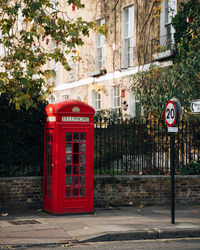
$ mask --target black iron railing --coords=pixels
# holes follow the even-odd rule
[[[168,35],[156,38],[151,40],[151,52],[152,60],[160,60],[171,57],[173,54],[173,44],[174,46],[173,34],[170,34]]]
[[[116,175],[122,175],[137,174],[141,175],[154,174],[170,174],[170,136],[164,123],[160,120],[156,118],[152,119],[145,119],[143,118],[139,120],[135,119],[131,120],[119,120],[114,122],[110,120],[97,120],[95,124],[95,153],[94,162],[95,174]],[[179,131],[176,135],[176,174],[194,174],[193,172],[197,170],[195,173],[200,173],[200,131],[196,125],[192,125],[182,121],[179,125]],[[196,164],[197,169],[190,173],[188,172],[190,164]]]

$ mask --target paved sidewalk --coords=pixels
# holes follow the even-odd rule
[[[172,238],[185,237],[200,237],[200,206],[194,206],[186,207],[176,207],[176,221],[175,225],[171,225],[171,220],[170,207],[142,207],[138,208],[134,207],[125,207],[114,209],[96,209],[94,214],[74,215],[68,215],[56,216],[39,210],[33,211],[11,212],[0,212],[0,249],[4,246],[18,246],[44,244],[64,244],[77,241],[82,242],[96,241],[117,240],[144,239]]]

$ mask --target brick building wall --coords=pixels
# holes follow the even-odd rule
[[[122,206],[156,205],[170,205],[170,176],[118,176],[114,178],[110,176],[96,176],[94,179],[94,206],[97,207]],[[0,209],[3,210],[7,208],[34,209],[42,208],[42,185],[43,177],[10,177],[8,178],[0,178]],[[176,176],[175,185],[175,189],[176,205],[200,205],[200,176]]]

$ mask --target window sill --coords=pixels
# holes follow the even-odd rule
[[[171,57],[173,55],[172,50],[167,50],[165,51],[156,53],[152,55],[152,59],[153,61],[157,61]]]
[[[105,75],[107,73],[106,69],[100,69],[102,70],[97,70],[90,72],[88,72],[88,76],[91,77],[97,77],[103,75]]]

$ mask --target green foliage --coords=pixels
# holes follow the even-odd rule
[[[34,105],[34,101],[37,97],[38,100],[44,99],[53,91],[53,85],[52,80],[55,76],[55,70],[49,69],[47,65],[50,61],[59,62],[63,65],[65,69],[69,71],[70,67],[68,62],[67,57],[72,50],[74,51],[74,58],[77,59],[78,57],[74,48],[84,44],[82,38],[89,35],[89,30],[97,27],[96,23],[83,21],[81,17],[75,20],[71,19],[65,11],[64,6],[72,4],[78,8],[82,8],[85,6],[78,0],[53,1],[51,0],[18,0],[12,1],[0,0],[0,42],[4,50],[1,56],[0,71],[0,93],[6,93],[9,98],[10,102],[14,103],[16,108],[24,107],[28,108]],[[60,3],[63,2],[63,6]]]
[[[108,120],[113,121],[117,121],[117,120],[122,118],[122,113],[120,109],[119,110],[115,109],[103,109],[99,111],[97,111],[95,112],[94,121],[97,121],[101,119],[106,121]]]
[[[176,30],[175,39],[176,53],[174,63],[171,67],[165,68],[151,67],[149,71],[139,73],[133,76],[133,92],[135,93],[136,97],[141,103],[145,113],[152,113],[162,115],[165,106],[167,101],[174,97],[178,98],[182,106],[186,112],[190,113],[190,104],[193,99],[199,99],[200,87],[200,14],[200,4],[195,0],[191,0],[186,3],[182,3],[180,12],[173,18],[173,24]],[[187,18],[191,13],[193,20],[190,24],[186,23]]]
[[[198,0],[191,0],[184,3],[180,3],[179,10],[178,14],[172,19],[172,24],[175,29],[175,36],[174,34],[175,44],[176,55],[174,61],[178,62],[183,60],[188,57],[188,52],[191,52],[191,46],[194,46],[195,44],[199,44],[200,22],[200,4]]]
[[[9,105],[9,97],[3,93],[0,97],[0,111],[1,115],[0,126],[0,142],[1,140],[0,149],[0,176],[21,176],[42,175],[43,163],[43,140],[44,108],[47,103],[45,102],[37,102],[37,100],[34,101],[35,105],[27,110],[25,106],[22,106],[20,110],[16,110],[14,104]]]
[[[182,167],[180,170],[180,174],[183,175],[200,175],[200,162],[194,161],[191,162],[191,163],[187,165]]]

